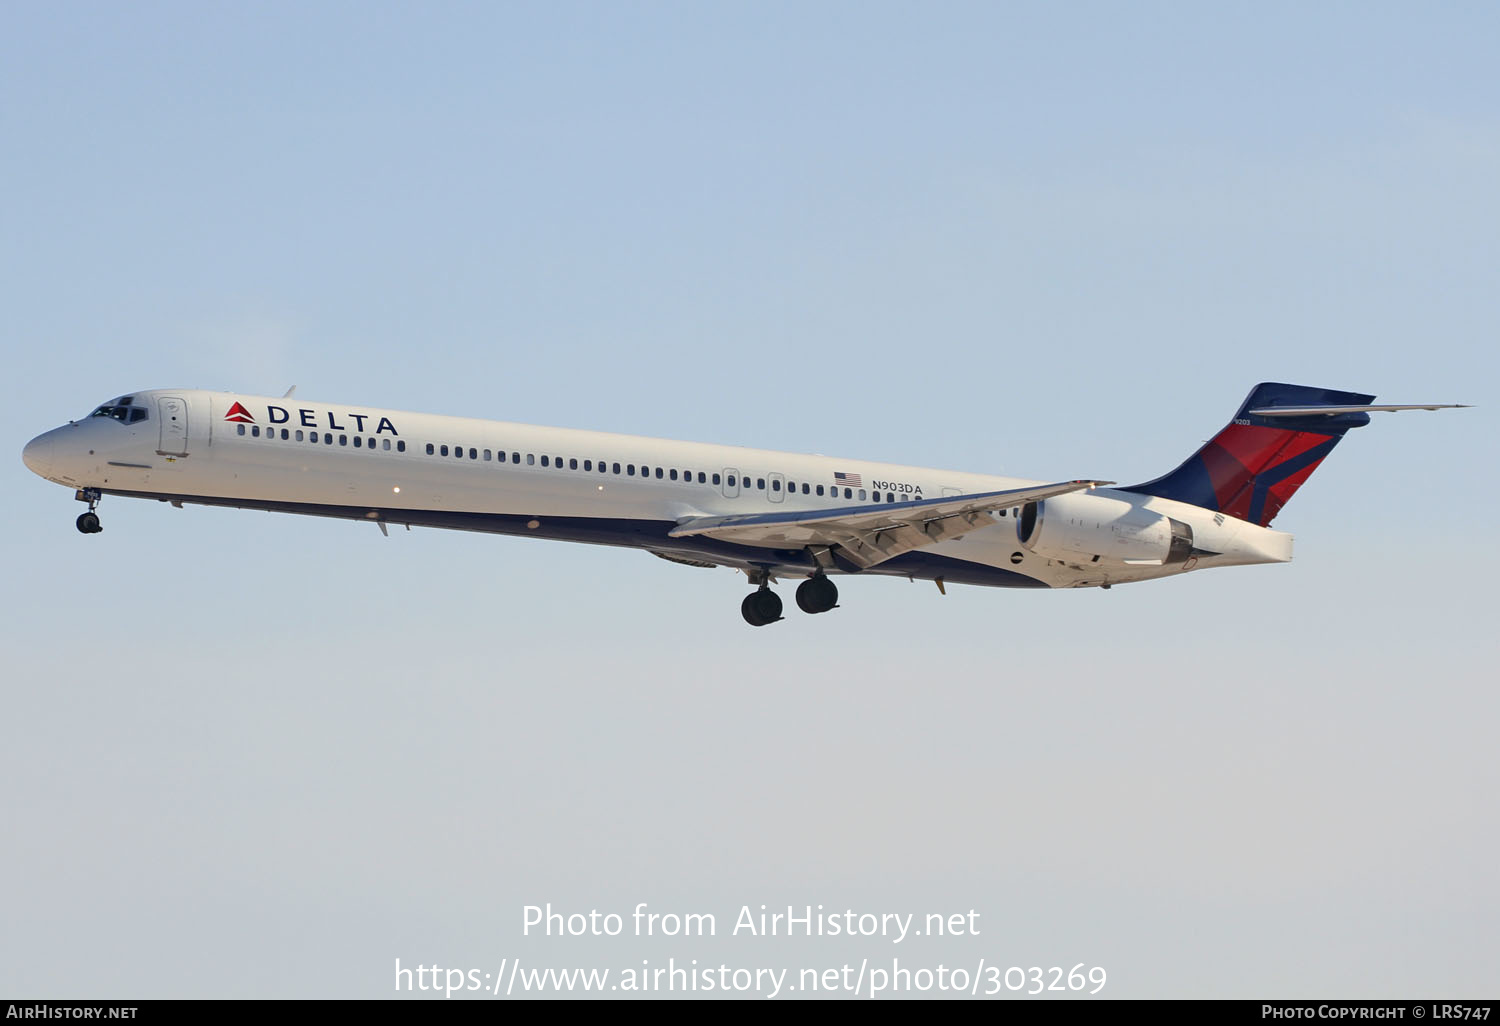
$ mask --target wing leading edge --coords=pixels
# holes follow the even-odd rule
[[[872,504],[823,510],[716,516],[685,517],[668,533],[672,538],[703,536],[742,544],[800,549],[809,546],[821,557],[839,555],[863,570],[910,551],[952,539],[996,522],[988,514],[1054,496],[1111,484],[1105,481],[1077,480],[1006,490],[884,504]]]

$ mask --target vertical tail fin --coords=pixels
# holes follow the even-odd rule
[[[1369,423],[1369,414],[1361,410],[1327,413],[1304,409],[1311,407],[1361,407],[1372,403],[1373,395],[1280,383],[1261,383],[1253,389],[1229,424],[1170,474],[1123,490],[1187,502],[1267,527],[1348,430]],[[1293,414],[1266,413],[1279,406],[1299,409]]]

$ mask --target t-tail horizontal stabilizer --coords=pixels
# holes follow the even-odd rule
[[[1331,416],[1339,414],[1367,412],[1398,412],[1410,410],[1433,410],[1457,408],[1470,408],[1470,404],[1438,404],[1422,405],[1330,405],[1267,407],[1248,410],[1251,415],[1267,417],[1293,417],[1318,415]]]

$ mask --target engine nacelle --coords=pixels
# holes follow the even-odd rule
[[[1190,525],[1121,500],[1104,496],[1075,494],[1058,496],[1023,506],[1017,519],[1018,542],[1036,555],[1065,562],[1128,565],[1166,565],[1186,562],[1193,549],[1193,534]]]

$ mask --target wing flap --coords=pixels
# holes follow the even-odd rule
[[[794,548],[824,546],[836,549],[845,559],[864,570],[909,551],[946,541],[994,523],[993,512],[1048,498],[1112,483],[1094,480],[1074,480],[992,492],[950,496],[899,503],[872,504],[826,510],[687,517],[668,533],[672,537],[704,536],[747,545]]]

